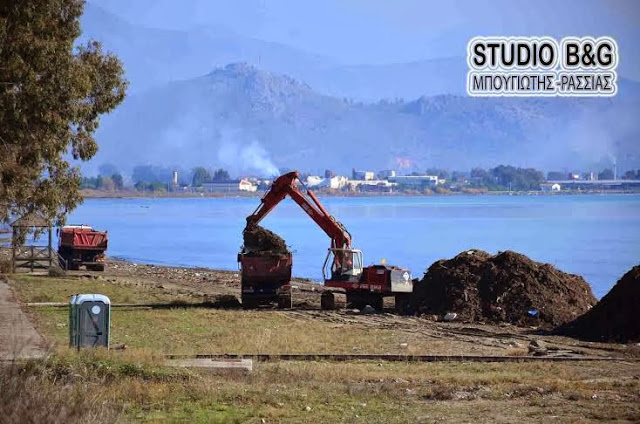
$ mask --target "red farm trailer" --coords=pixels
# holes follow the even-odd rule
[[[77,270],[83,265],[89,270],[98,271],[103,271],[105,267],[105,253],[108,243],[108,233],[105,231],[96,231],[92,227],[85,225],[71,225],[60,228],[58,234],[58,252],[61,259],[61,266],[66,269]]]
[[[238,261],[241,272],[241,296],[243,308],[248,309],[256,308],[260,305],[276,302],[280,309],[290,309],[292,303],[290,286],[292,265],[292,254],[257,254],[244,251],[238,254]]]

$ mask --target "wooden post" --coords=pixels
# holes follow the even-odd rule
[[[48,228],[48,251],[49,263],[49,267],[50,269],[53,265],[52,245],[52,229],[50,225]]]
[[[34,246],[30,246],[30,265],[31,273],[33,273],[34,269],[35,255]]]
[[[15,228],[12,228],[12,273],[14,273],[15,275],[16,270],[15,261],[16,251],[16,247],[15,232],[14,234]]]

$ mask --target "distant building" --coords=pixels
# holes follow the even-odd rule
[[[576,173],[569,173],[568,178],[570,180],[580,180],[581,178],[580,174]]]
[[[306,181],[306,186],[311,188],[312,187],[319,186],[317,185],[321,184],[324,180],[325,179],[319,176],[307,176]]]
[[[366,191],[390,191],[396,184],[390,182],[386,180],[349,180],[345,183],[351,190]]]
[[[541,184],[541,190],[544,192],[557,192],[561,191],[561,185],[558,183],[545,183]]]
[[[363,180],[367,181],[374,180],[375,173],[372,171],[359,171],[353,168],[352,173],[352,180]]]
[[[326,178],[322,179],[319,183],[312,187],[324,188],[335,189],[333,190],[341,189],[347,185],[349,180],[343,176],[335,176],[331,178]],[[308,183],[307,186],[311,187]]]
[[[434,187],[439,183],[438,177],[433,175],[409,175],[407,176],[401,176],[389,177],[388,181],[399,184],[399,186],[415,188]]]
[[[329,179],[335,177],[335,173],[331,170],[325,170],[324,175],[325,178]]]
[[[395,177],[396,175],[396,171],[394,170],[383,170],[378,172],[378,179],[384,180],[389,178],[391,177]]]
[[[234,180],[230,181],[220,182],[203,183],[202,187],[205,192],[218,193],[227,193],[238,192],[242,191],[253,192],[257,191],[257,186],[250,181],[245,179],[240,180]]]

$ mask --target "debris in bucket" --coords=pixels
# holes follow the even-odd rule
[[[525,256],[511,251],[502,252],[494,256],[482,250],[467,250],[448,260],[440,260],[431,265],[422,280],[414,282],[413,308],[422,314],[436,314],[442,316],[448,313],[458,313],[457,321],[483,321],[506,322],[523,326],[531,325],[546,328],[551,328],[571,321],[585,312],[597,302],[590,287],[582,277],[565,273],[548,264],[536,262]]]
[[[593,341],[628,342],[640,342],[640,319],[638,315],[638,308],[640,304],[640,264],[629,270],[601,300],[590,310],[572,322],[558,329],[558,333],[575,336],[584,339]]]
[[[289,253],[285,241],[276,234],[258,225],[247,225],[243,233],[245,251],[257,254],[285,254]]]

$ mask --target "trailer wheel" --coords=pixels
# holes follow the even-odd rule
[[[402,315],[406,315],[410,313],[410,303],[409,298],[410,297],[405,294],[396,294],[395,297],[395,310],[397,314]]]
[[[335,297],[333,293],[328,291],[324,291],[321,295],[321,309],[324,310],[334,310],[335,308]]]
[[[246,310],[249,309],[257,309],[259,305],[259,304],[258,300],[252,297],[250,297],[242,296],[242,308]]]
[[[278,308],[281,309],[291,309],[292,307],[292,297],[290,293],[282,295],[279,295],[277,300]]]

